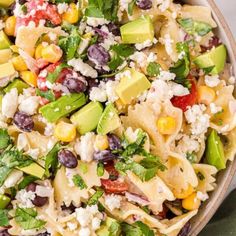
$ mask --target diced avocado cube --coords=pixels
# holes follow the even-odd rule
[[[120,30],[121,32],[122,42],[128,44],[142,43],[146,41],[146,40],[150,40],[153,41],[154,37],[154,29],[153,24],[150,17],[148,16],[143,16],[135,20],[125,24],[126,25],[121,26]]]
[[[220,138],[215,130],[213,130],[210,134],[207,140],[206,155],[206,159],[208,164],[215,166],[218,170],[221,170],[226,168],[226,162],[225,158],[223,145]]]
[[[97,128],[97,133],[103,135],[104,135],[120,127],[121,124],[120,119],[118,113],[116,109],[112,103],[111,103],[107,105],[99,121]]]
[[[120,225],[118,221],[112,218],[108,217],[107,217],[105,222],[102,225],[96,232],[96,235],[99,236],[119,236],[121,232],[121,229]]]
[[[24,82],[23,81],[19,79],[15,79],[14,81],[10,83],[7,87],[4,88],[4,92],[6,93],[10,91],[11,89],[15,88],[17,89],[19,94],[20,94],[24,91],[23,90],[29,87],[29,85]]]
[[[44,175],[45,171],[45,169],[38,164],[37,163],[33,163],[28,166],[19,168],[17,168],[27,174],[34,176],[40,179],[42,179]]]
[[[59,119],[68,115],[72,112],[83,106],[86,102],[86,98],[84,94],[85,93],[72,93],[74,94],[66,95],[61,97],[57,100],[46,105],[40,108],[39,111],[42,115],[47,121],[52,123],[57,121]]]
[[[0,32],[0,50],[3,49],[8,49],[10,47],[11,43],[8,37],[4,32],[2,29]]]
[[[5,7],[9,7],[15,0],[0,0],[0,6]]]
[[[7,207],[11,200],[8,196],[0,194],[0,209],[5,209]]]
[[[121,100],[124,104],[130,104],[130,103],[133,99],[138,97],[142,93],[151,87],[151,84],[144,74],[141,73],[134,70],[135,69],[130,69],[131,75],[129,76],[125,76],[121,78],[120,82],[117,86],[115,90],[117,94]]]
[[[12,51],[9,49],[4,49],[0,50],[0,64],[2,64],[8,62],[12,57]]]
[[[71,121],[77,128],[78,132],[82,135],[95,129],[96,129],[97,126],[101,116],[103,112],[103,107],[101,103],[99,102],[91,102],[78,111],[71,116]]]
[[[218,74],[223,71],[225,64],[227,55],[227,51],[225,45],[221,45],[217,47],[212,49],[211,51],[207,52],[202,55],[198,56],[194,61],[194,62],[198,67],[202,69],[213,68],[210,74],[214,75]]]
[[[0,64],[0,78],[2,78],[14,75],[16,71],[15,70],[13,64],[10,62],[6,62],[8,63]]]

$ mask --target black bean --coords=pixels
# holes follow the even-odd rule
[[[85,92],[87,87],[83,77],[81,78],[83,79],[66,77],[63,81],[62,84],[66,87],[67,87],[70,92],[73,93],[73,92],[78,93]]]
[[[108,138],[109,146],[111,150],[116,150],[121,148],[121,142],[119,138],[120,137],[115,136],[117,135],[112,134],[108,134]]]
[[[48,198],[47,197],[43,197],[36,195],[34,199],[33,201],[32,199],[32,202],[35,206],[40,207],[44,206],[48,201]],[[36,192],[34,191],[36,191],[36,187],[39,185],[35,183],[31,183],[26,187],[26,191]]]
[[[143,10],[147,10],[151,8],[152,8],[152,1],[150,0],[137,0],[136,3],[136,4],[139,8]]]
[[[16,126],[23,131],[27,132],[31,132],[33,130],[34,126],[34,122],[32,118],[32,117],[27,114],[23,112],[17,111],[19,112],[16,112],[13,118],[13,121]]]
[[[191,225],[190,222],[187,222],[182,229],[178,235],[179,236],[188,236],[191,229]]]
[[[78,162],[77,158],[71,151],[64,149],[60,151],[59,151],[58,155],[58,159],[60,163],[64,166],[68,168],[76,168],[78,164]]]
[[[76,207],[71,203],[69,206],[63,205],[61,206],[61,210],[64,211],[68,211],[72,213],[75,212]]]
[[[109,23],[107,26],[107,27],[109,31],[110,32],[115,36],[120,36],[120,30],[118,26],[113,23]]]
[[[110,59],[110,57],[109,53],[106,51],[107,50],[100,45],[96,44],[92,45],[88,48],[88,57],[90,61],[94,62],[94,63],[99,65],[102,66],[106,65]]]
[[[9,234],[7,229],[0,231],[0,236],[10,236],[10,234]]]
[[[112,150],[104,150],[102,151],[98,151],[94,153],[94,160],[99,161],[105,162],[113,160],[117,158],[117,156],[110,151]]]

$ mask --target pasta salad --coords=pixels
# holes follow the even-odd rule
[[[197,214],[200,207],[209,197],[209,193],[215,189],[217,173],[227,167],[227,161],[233,161],[236,148],[236,101],[233,94],[235,81],[231,66],[227,61],[227,48],[216,33],[217,26],[208,7],[184,4],[180,1],[160,0],[0,0],[0,235],[33,236],[120,236],[187,236],[191,228],[190,220]]]

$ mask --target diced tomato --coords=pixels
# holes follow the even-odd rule
[[[61,64],[61,62],[57,62],[53,64],[50,64],[50,65],[46,67],[47,72],[51,73],[55,71],[53,70],[55,70],[57,66]]]
[[[119,172],[115,169],[114,164],[114,162],[109,162],[107,163],[106,163],[104,167],[105,167],[105,169],[109,174],[111,180],[111,178],[113,179],[117,179],[119,175]]]
[[[57,82],[60,83],[62,83],[65,79],[68,74],[72,75],[73,74],[73,70],[69,68],[64,68],[61,72],[58,78],[57,77]]]
[[[47,99],[43,97],[40,97],[39,103],[41,104],[39,105],[43,105],[41,106],[48,104],[50,101]]]
[[[46,85],[46,78],[44,77],[40,77],[40,75],[37,79],[37,84],[38,88],[42,91],[47,91],[48,89]]]
[[[55,25],[58,25],[62,22],[61,17],[59,14],[56,6],[49,3],[43,0],[31,0],[26,3],[27,10],[29,14],[22,18],[21,17],[17,17],[16,30],[21,26],[27,26],[32,20],[36,25],[37,26],[39,24],[40,20],[48,20],[51,22]],[[32,13],[33,11],[33,15]]]
[[[128,190],[128,184],[126,182],[122,182],[118,180],[113,181],[109,179],[101,179],[101,184],[104,189],[106,193],[114,193],[119,194],[123,193]]]
[[[183,96],[175,96],[171,99],[172,105],[179,108],[184,112],[186,111],[188,106],[190,106],[190,107],[197,103],[197,91],[195,79],[191,76],[188,77],[188,78],[191,82],[191,87],[190,94]]]

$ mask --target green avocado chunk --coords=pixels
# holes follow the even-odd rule
[[[68,115],[72,112],[83,106],[86,102],[86,98],[84,94],[85,93],[72,93],[74,94],[66,95],[61,97],[57,100],[46,105],[40,108],[39,111],[42,115],[47,121],[52,123],[57,121],[59,119]]]
[[[111,103],[107,105],[99,121],[97,128],[97,133],[103,135],[104,135],[120,127],[121,124],[120,119],[118,115],[118,113],[116,109],[112,103]]]
[[[24,91],[23,90],[29,87],[29,85],[24,82],[23,81],[19,79],[15,79],[14,81],[10,83],[7,87],[4,88],[4,91],[5,93],[10,92],[11,89],[15,88],[17,89],[19,94],[20,94]]]
[[[82,135],[95,129],[96,129],[97,126],[100,118],[103,112],[103,107],[101,103],[99,102],[91,102],[72,115],[70,119],[73,124],[77,127],[78,132]]]
[[[5,7],[9,7],[15,0],[0,0],[0,6]]]
[[[207,140],[206,155],[206,159],[208,164],[215,166],[218,170],[221,170],[226,168],[226,162],[225,158],[223,145],[220,138],[215,130],[213,130],[210,134]]]
[[[122,42],[128,44],[142,43],[146,41],[147,40],[149,40],[153,41],[154,37],[154,29],[153,24],[150,17],[148,16],[143,16],[131,22],[127,23],[120,28],[121,32]]]
[[[34,162],[35,163],[30,164],[29,166],[18,168],[20,170],[27,174],[34,176],[40,179],[42,179],[44,175],[45,171],[45,169],[38,164]]]
[[[121,228],[119,222],[116,220],[112,218],[108,217],[107,218],[103,225],[96,231],[96,235],[99,236],[119,236],[121,232]]]
[[[5,34],[3,30],[1,31],[0,32],[0,50],[4,49],[8,49],[10,47],[11,43],[9,39],[6,34]]]
[[[225,45],[221,45],[217,47],[212,49],[211,51],[207,52],[202,55],[198,56],[194,61],[194,62],[199,68],[203,69],[207,69],[212,67],[212,72],[211,70],[210,74],[214,75],[218,74],[223,71],[225,65],[227,54],[226,48]]]
[[[0,194],[0,209],[5,209],[7,207],[11,200],[8,196]]]

